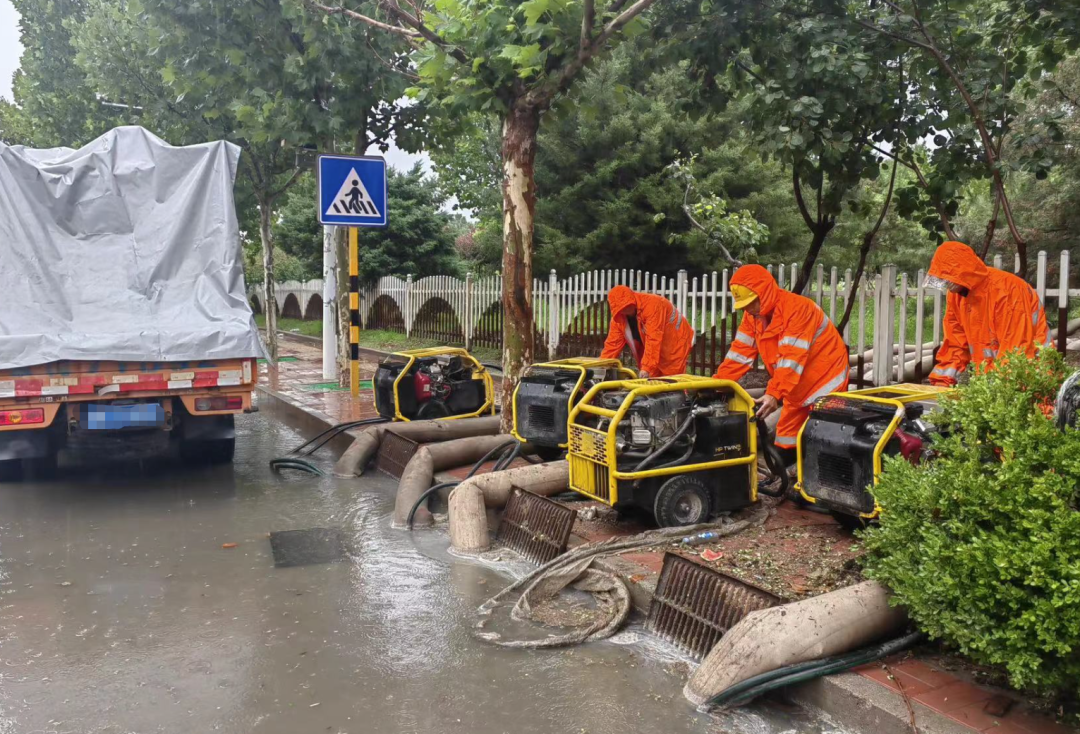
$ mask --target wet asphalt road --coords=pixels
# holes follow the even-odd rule
[[[240,417],[237,456],[234,466],[203,469],[167,463],[146,469],[67,468],[54,483],[0,484],[0,733],[73,732],[96,734],[238,732],[301,734],[328,732],[420,732],[622,734],[629,732],[786,732],[829,731],[813,721],[760,708],[720,719],[696,713],[680,694],[687,671],[673,652],[631,631],[620,644],[605,642],[566,650],[534,652],[496,648],[473,638],[474,608],[508,582],[510,569],[449,557],[444,532],[408,533],[389,528],[394,483],[379,476],[350,481],[304,475],[275,476],[266,463],[303,440],[295,431],[260,414]],[[352,546],[344,562],[275,569],[268,532],[319,527],[340,528]]]

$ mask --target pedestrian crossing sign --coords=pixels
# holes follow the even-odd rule
[[[349,156],[324,154],[318,156],[317,174],[318,184],[318,205],[319,223],[326,225],[369,227],[385,227],[387,223],[387,211],[388,205],[386,164],[384,158],[369,156]]]

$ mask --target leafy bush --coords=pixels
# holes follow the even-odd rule
[[[1080,475],[1080,430],[1059,431],[1043,411],[1053,400],[1066,371],[1060,354],[1044,349],[1034,359],[1012,353],[992,372],[975,376],[950,399],[943,399],[933,421],[950,435],[934,444],[940,457],[916,467],[899,460],[890,460],[874,493],[883,509],[880,526],[865,531],[867,575],[889,586],[921,630],[952,645],[975,661],[1003,667],[1015,687],[1075,695],[1080,689],[1080,512],[1076,511]]]

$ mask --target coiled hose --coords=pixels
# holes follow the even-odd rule
[[[408,514],[406,523],[408,530],[412,529],[415,514],[421,505],[431,496],[439,490],[454,487],[475,475],[483,465],[494,458],[497,460],[491,472],[497,472],[508,468],[519,455],[523,444],[514,439],[492,449],[474,464],[464,479],[437,484],[424,491],[416,501]]]
[[[293,469],[313,474],[317,476],[326,476],[326,472],[304,458],[312,455],[329,442],[345,431],[362,426],[372,425],[386,422],[390,419],[379,417],[341,423],[328,428],[294,449],[284,456],[273,459],[269,462],[270,466],[274,471],[279,472],[283,469]]]
[[[764,420],[755,419],[754,419],[758,432],[758,443],[759,451],[763,451],[766,464],[771,472],[780,479],[779,489],[775,490],[766,489],[759,483],[758,492],[767,496],[784,498],[792,487],[791,479],[788,474],[783,458],[780,454],[779,449],[775,446],[772,433]]]
[[[725,708],[740,705],[767,692],[827,675],[845,671],[858,666],[878,660],[908,648],[925,638],[922,632],[913,632],[898,638],[848,653],[790,665],[757,675],[735,684],[716,694],[705,703],[705,707],[716,707]]]

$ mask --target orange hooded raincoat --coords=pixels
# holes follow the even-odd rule
[[[635,292],[624,285],[617,285],[609,291],[608,298],[612,317],[601,358],[610,359],[619,357],[625,347],[629,346],[640,369],[653,377],[676,375],[685,373],[687,358],[693,343],[694,333],[692,328],[671,302],[661,296]],[[630,305],[637,305],[636,321],[641,342],[635,339],[625,316],[621,316],[620,311]]]
[[[1023,349],[1029,355],[1033,355],[1037,347],[1051,344],[1045,313],[1036,291],[1020,277],[986,265],[971,248],[961,242],[947,241],[936,250],[928,272],[929,276],[960,286],[968,291],[964,294],[951,291],[947,293],[943,341],[937,356],[937,364],[928,378],[933,385],[948,386],[956,384],[957,376],[966,369],[970,361],[989,369],[998,356],[1016,348]]]
[[[776,429],[775,445],[787,449],[795,448],[799,431],[809,414],[812,403],[830,393],[847,389],[849,368],[847,349],[840,334],[824,312],[813,300],[781,289],[767,270],[759,265],[746,265],[739,268],[732,277],[731,284],[745,286],[757,295],[761,310],[757,316],[745,312],[732,346],[715,374],[715,378],[737,380],[746,375],[760,355],[770,376],[766,393],[783,403]]]

